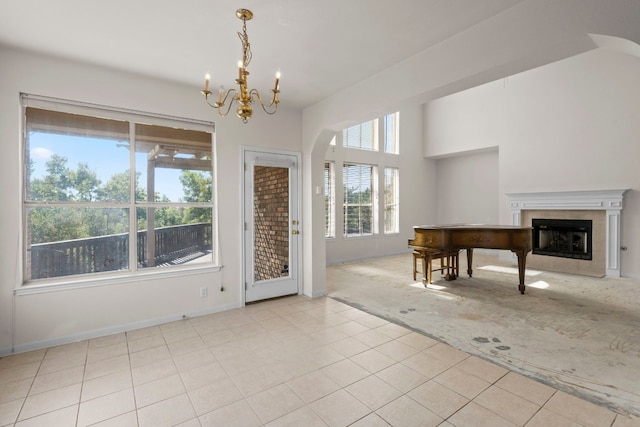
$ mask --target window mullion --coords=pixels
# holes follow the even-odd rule
[[[130,188],[129,205],[129,265],[131,271],[137,271],[137,220],[136,197],[136,180],[135,157],[135,122],[129,122],[129,144],[130,148],[129,152],[130,156],[129,179]]]

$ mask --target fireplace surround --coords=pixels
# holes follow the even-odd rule
[[[620,236],[621,214],[623,207],[623,195],[627,189],[616,189],[614,190],[575,191],[523,193],[511,193],[507,194],[511,211],[513,225],[529,225],[522,222],[524,217],[529,221],[534,212],[536,217],[543,217],[555,219],[562,219],[575,214],[582,219],[588,219],[594,216],[593,245],[593,263],[604,261],[604,270],[601,275],[620,277]],[[599,252],[602,252],[603,261],[595,259]],[[566,260],[575,263],[584,263],[584,260]],[[602,218],[602,227],[596,227],[597,222]],[[580,273],[569,268],[567,272]],[[600,228],[604,229],[601,234],[596,231]],[[530,265],[529,256],[526,265]]]

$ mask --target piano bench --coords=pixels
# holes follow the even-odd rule
[[[445,275],[446,280],[454,280],[458,275],[459,271],[458,252],[456,251],[452,252],[417,249],[413,251],[413,281],[417,280],[417,273],[423,274],[423,283],[426,285],[432,283],[432,275],[433,271],[441,271],[441,274]],[[432,262],[435,258],[440,260],[440,268],[433,269]],[[419,258],[422,264],[422,268],[420,272],[417,267],[417,262]]]

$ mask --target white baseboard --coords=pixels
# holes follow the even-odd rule
[[[336,265],[342,263],[360,261],[370,259],[380,258],[384,257],[393,256],[404,254],[411,254],[411,249],[407,249],[407,250],[385,254],[381,254],[373,256],[364,256],[344,258],[328,261],[326,262],[326,266]]]
[[[215,313],[229,310],[239,308],[240,304],[229,304],[189,313],[177,314],[125,324],[88,331],[81,333],[53,339],[37,341],[23,344],[16,345],[14,349],[8,348],[4,348],[0,349],[0,357],[61,345],[114,334],[158,325],[184,319],[192,318]]]

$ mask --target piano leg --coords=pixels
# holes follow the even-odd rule
[[[472,276],[472,264],[473,252],[473,248],[468,248],[466,249],[467,255],[467,261],[468,267],[467,272],[469,277],[471,278]]]
[[[525,292],[525,284],[524,282],[525,278],[526,262],[526,258],[527,252],[522,250],[518,251],[512,251],[516,253],[518,261],[519,285],[519,290],[523,295]]]
[[[443,273],[446,269],[445,280],[448,280],[446,281],[454,280],[455,278],[451,273],[450,262],[449,264],[450,256],[448,252],[443,256],[440,258],[441,266]]]
[[[454,260],[454,268],[455,276],[458,277],[459,275],[459,250],[458,250],[453,253]]]
[[[447,264],[447,280],[456,280],[459,274],[458,257],[458,252],[454,251],[448,251],[446,256]]]

